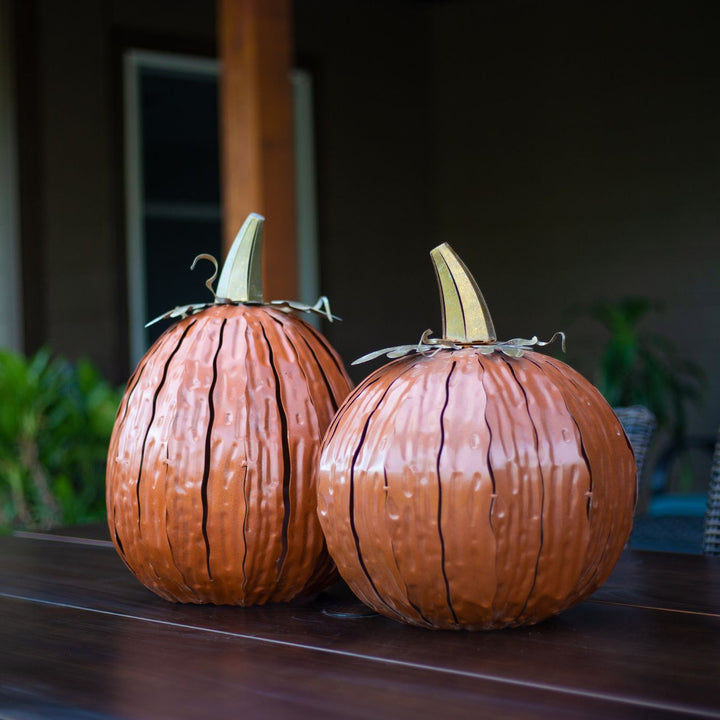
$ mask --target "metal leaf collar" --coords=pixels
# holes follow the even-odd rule
[[[563,352],[565,352],[565,333],[557,332],[547,341],[539,341],[536,335],[532,339],[517,338],[506,341],[496,342],[460,344],[453,341],[441,338],[431,338],[432,330],[428,329],[422,335],[418,343],[414,345],[406,345],[387,348],[370,353],[355,360],[352,365],[364,363],[378,358],[384,355],[392,359],[399,358],[412,353],[416,353],[431,357],[443,350],[457,350],[468,347],[473,347],[485,356],[495,352],[500,352],[511,357],[521,357],[526,350],[530,350],[534,345],[539,347],[548,345],[560,338]]]
[[[214,264],[215,268],[214,274],[206,280],[205,284],[214,297],[214,301],[207,303],[195,303],[176,307],[149,321],[144,327],[148,327],[162,320],[167,319],[183,318],[197,313],[209,307],[220,305],[247,305],[270,306],[288,313],[294,311],[310,313],[326,318],[330,322],[341,319],[331,313],[329,299],[325,296],[320,296],[315,304],[311,306],[300,302],[284,300],[262,302],[252,301],[242,302],[216,296],[213,284],[218,272],[218,263],[214,256],[207,254],[201,254],[196,257],[191,267],[191,271],[200,259],[208,260]]]

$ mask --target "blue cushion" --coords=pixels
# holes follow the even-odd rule
[[[671,494],[671,493],[652,498],[645,513],[653,517],[704,517],[706,512],[707,494]]]

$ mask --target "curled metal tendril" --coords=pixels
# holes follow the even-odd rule
[[[196,256],[190,268],[192,270],[194,270],[196,265],[199,260],[209,260],[214,266],[214,274],[204,282],[206,286],[213,296],[214,300],[218,298],[214,289],[214,282],[218,276],[219,266],[217,259],[211,254],[202,253]]]

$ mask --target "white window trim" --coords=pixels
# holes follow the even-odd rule
[[[144,219],[149,211],[155,215],[159,211],[166,215],[173,212],[170,207],[147,207],[144,202],[144,189],[142,171],[142,138],[140,130],[139,97],[139,73],[141,69],[149,68],[218,77],[221,65],[216,60],[168,53],[131,49],[126,52],[123,58],[125,131],[125,182],[127,282],[130,361],[133,368],[147,349],[145,323],[152,318],[147,317],[145,262],[145,246]],[[219,208],[209,207],[195,208],[185,205],[181,213],[187,218],[196,209],[202,217],[210,213],[219,215]]]

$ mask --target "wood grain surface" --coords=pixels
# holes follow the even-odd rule
[[[4,717],[143,718],[241,717],[246,718],[565,718],[643,718],[720,717],[720,641],[720,560],[695,556],[626,552],[605,586],[590,599],[556,617],[532,627],[484,633],[421,630],[366,612],[341,583],[309,602],[248,608],[196,606],[167,603],[140,585],[119,560],[101,526],[60,535],[25,534],[0,539],[0,715]]]

